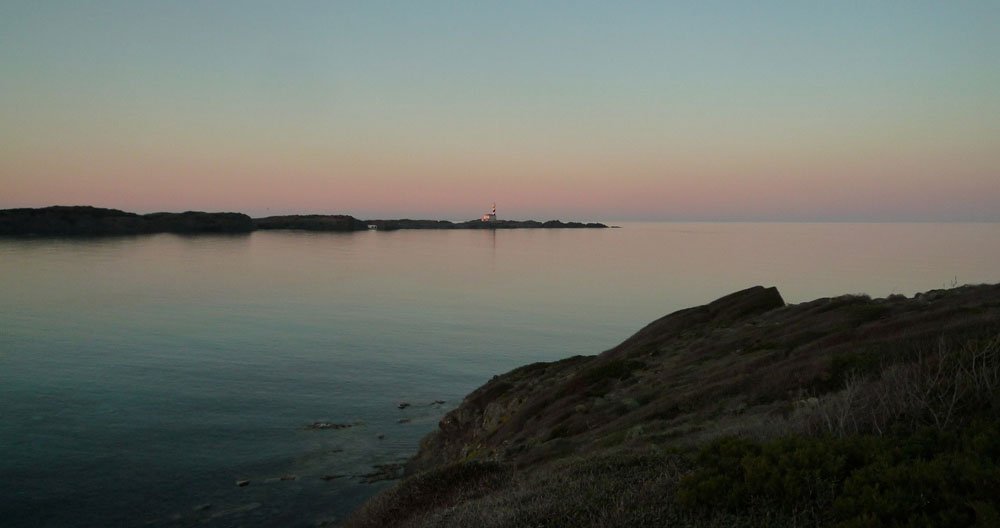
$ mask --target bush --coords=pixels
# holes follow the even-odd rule
[[[846,526],[959,526],[988,525],[1000,509],[1000,498],[994,492],[1000,487],[1000,428],[995,420],[981,420],[959,431],[948,433],[932,428],[897,437],[862,435],[843,437],[788,437],[762,444],[734,438],[720,439],[702,449],[697,456],[697,469],[681,480],[677,493],[678,503],[689,510],[709,514],[718,507],[738,514],[766,508],[791,515],[804,511],[826,512],[823,522]]]
[[[641,368],[645,365],[637,360],[613,359],[584,369],[571,378],[558,393],[556,397],[585,394],[589,396],[602,396],[608,392],[611,382],[628,379],[633,371]]]
[[[614,360],[595,366],[583,371],[579,375],[579,379],[587,384],[593,384],[608,380],[621,380],[630,376],[632,371],[642,367],[643,363],[633,360],[619,360]]]

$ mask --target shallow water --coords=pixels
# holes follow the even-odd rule
[[[619,230],[409,231],[344,233],[262,232],[236,236],[154,236],[87,239],[0,239],[0,498],[0,522],[3,526],[206,525],[307,525],[340,517],[386,483],[363,484],[360,477],[375,465],[405,460],[443,413],[492,376],[526,363],[604,351],[659,316],[756,284],[776,285],[789,303],[845,293],[908,294],[962,283],[1000,282],[1000,224],[625,224]],[[358,424],[346,429],[314,431],[303,427],[318,420]]]

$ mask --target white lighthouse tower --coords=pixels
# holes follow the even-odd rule
[[[491,212],[483,214],[480,221],[487,222],[494,222],[497,220],[496,213],[496,205],[497,204],[493,203]]]

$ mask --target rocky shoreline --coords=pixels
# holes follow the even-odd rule
[[[1000,451],[985,438],[1000,438],[1000,285],[979,285],[880,299],[851,294],[787,306],[776,288],[755,287],[660,318],[615,347],[596,356],[572,356],[560,361],[528,365],[498,376],[467,396],[422,442],[418,453],[406,464],[406,480],[370,500],[346,522],[351,527],[384,526],[756,526],[904,524],[921,518],[956,526],[989,525],[1000,505],[986,490],[1000,483]]]
[[[532,220],[522,221],[505,220],[486,222],[479,221],[453,222],[441,220],[381,219],[363,220],[347,215],[297,215],[275,216],[254,219],[245,214],[232,212],[216,213],[198,212],[138,214],[119,210],[84,206],[51,206],[53,207],[10,209],[0,210],[0,235],[17,236],[78,236],[131,235],[161,233],[195,234],[200,233],[247,233],[257,230],[300,230],[342,232],[371,230],[428,229],[508,229],[605,228],[609,226],[599,223],[564,222],[557,220],[541,222]]]

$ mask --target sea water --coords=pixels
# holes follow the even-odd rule
[[[777,286],[788,303],[847,293],[908,294],[960,284],[1000,281],[1000,224],[678,224],[623,224],[623,229],[363,232],[354,233],[264,232],[236,235],[0,239],[0,526],[311,526],[337,520],[390,482],[367,483],[376,466],[404,462],[446,411],[491,377],[521,365],[606,350],[658,317],[756,284]],[[347,424],[346,428],[309,429],[313,422]]]

